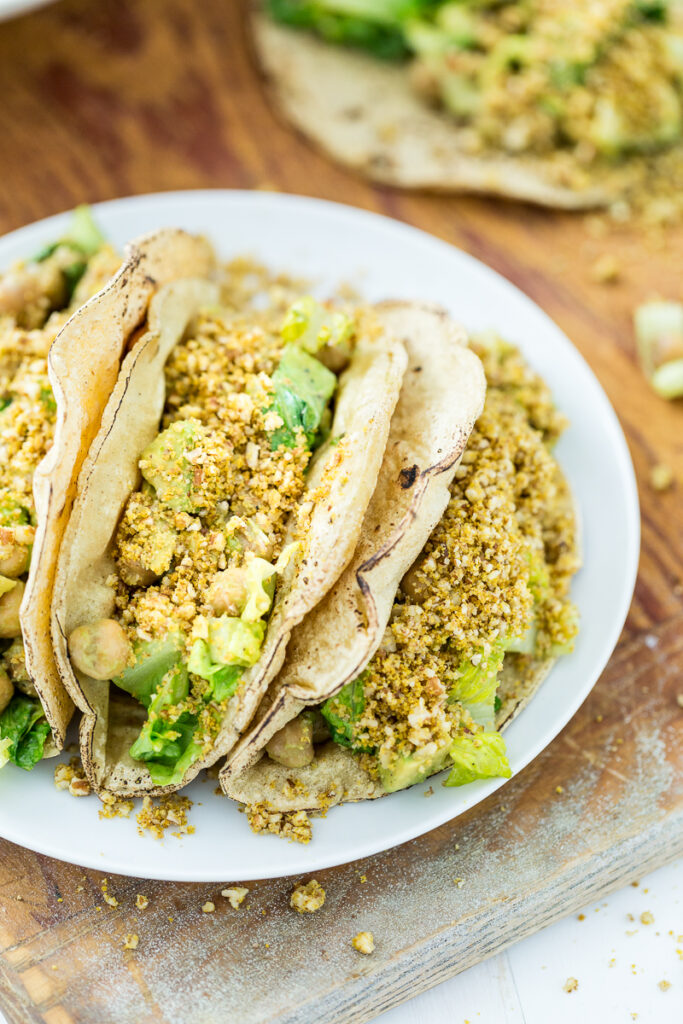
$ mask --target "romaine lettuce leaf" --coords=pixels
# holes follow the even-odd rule
[[[0,742],[9,740],[9,744],[3,742],[4,754],[11,762],[27,771],[32,769],[42,757],[46,740],[50,734],[50,729],[39,700],[19,694],[14,696],[0,717]]]
[[[145,707],[149,707],[152,699],[167,672],[180,661],[182,645],[182,636],[173,632],[162,640],[142,641],[136,645],[134,650],[136,664],[117,677],[113,681],[118,687],[132,695]]]
[[[330,399],[334,393],[337,383],[337,377],[320,362],[295,344],[290,344],[285,347],[281,361],[272,377],[275,388],[272,409],[283,419],[283,425],[271,433],[270,443],[273,450],[281,446],[294,448],[300,441],[300,431],[304,432],[307,446],[314,447]]]
[[[336,696],[328,699],[320,709],[329,726],[332,738],[336,742],[343,746],[359,750],[353,742],[354,730],[354,725],[363,713],[365,702],[363,684],[363,674],[355,680],[343,687]]]
[[[146,763],[153,780],[157,785],[180,781],[185,770],[200,755],[201,747],[192,741],[199,721],[197,716],[185,710],[174,718],[167,712],[187,698],[189,691],[189,681],[187,667],[180,662],[168,670],[150,701],[148,717],[138,737],[130,749],[131,757]],[[188,755],[188,750],[193,747],[193,756]]]
[[[10,751],[12,743],[9,737],[0,739],[0,770],[10,759]]]
[[[511,772],[505,752],[505,743],[503,738],[498,732],[484,732],[471,735],[465,734],[453,737],[449,752],[454,764],[444,785],[453,787],[467,784],[478,779],[497,777],[510,778]]]
[[[495,711],[494,706],[498,680],[498,674],[502,665],[505,651],[501,645],[496,645],[487,659],[481,656],[477,665],[468,660],[461,663],[458,670],[461,674],[449,692],[449,700],[461,703],[468,711],[476,723],[488,729],[493,729]]]
[[[242,666],[220,664],[212,661],[208,645],[204,640],[199,639],[194,641],[188,661],[188,668],[191,673],[200,677],[211,683],[212,687],[211,698],[220,702],[232,696],[236,690],[244,670]]]
[[[222,665],[248,667],[258,662],[265,632],[265,623],[261,620],[254,622],[247,622],[240,618],[226,615],[208,620],[208,650],[212,662]]]

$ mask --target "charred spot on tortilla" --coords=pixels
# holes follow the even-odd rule
[[[407,469],[405,468],[401,470],[399,474],[400,484],[403,489],[410,489],[414,484],[419,472],[418,466],[415,464]]]

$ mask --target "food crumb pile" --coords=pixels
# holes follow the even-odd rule
[[[372,932],[366,931],[360,931],[352,940],[352,946],[360,953],[367,955],[371,954],[375,948],[374,938]]]
[[[175,830],[171,834],[177,837],[193,834],[195,830],[194,826],[188,824],[187,813],[193,804],[192,800],[177,793],[173,793],[161,797],[156,800],[148,796],[143,797],[142,809],[137,813],[138,832],[141,836],[147,830],[157,839],[162,839],[166,831],[175,826]]]
[[[221,891],[221,895],[228,900],[233,909],[238,909],[250,891],[245,887],[229,887]]]
[[[325,891],[321,885],[314,879],[306,883],[299,883],[294,889],[290,898],[290,906],[299,913],[311,913],[320,909],[323,905],[325,901]]]

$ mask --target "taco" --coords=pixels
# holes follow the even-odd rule
[[[54,674],[37,672],[29,654],[37,632],[37,617],[42,609],[49,608],[51,577],[46,568],[59,536],[54,532],[47,546],[44,542],[45,523],[51,512],[35,484],[43,469],[41,462],[53,445],[59,413],[58,402],[48,379],[48,353],[58,334],[70,331],[69,318],[115,271],[120,261],[94,224],[87,207],[77,209],[65,234],[27,260],[17,263],[0,277],[0,763],[0,767],[9,762],[28,770],[61,747],[73,706]],[[46,481],[58,488],[66,484],[74,466],[62,460]]]
[[[477,779],[511,774],[500,729],[528,702],[557,657],[571,649],[577,629],[576,609],[568,598],[570,582],[580,563],[572,497],[551,449],[565,425],[543,381],[527,367],[517,350],[497,337],[484,335],[471,343],[484,365],[488,386],[486,402],[453,478],[442,517],[400,581],[398,591],[375,592],[371,566],[354,559],[355,575],[348,570],[336,591],[314,610],[294,638],[282,674],[272,687],[254,728],[225,766],[220,779],[226,794],[247,806],[252,828],[273,831],[285,812],[322,810],[341,802],[371,799],[416,784],[449,766],[446,786],[458,786]],[[348,650],[338,643],[339,620],[344,611],[357,631]],[[363,558],[375,527],[372,502],[358,548]],[[373,605],[383,608],[380,616],[362,614]]]
[[[192,279],[162,288],[151,301],[145,330],[127,355],[78,482],[78,494],[60,553],[53,606],[53,636],[64,683],[82,712],[81,753],[87,774],[95,790],[130,796],[176,790],[231,749],[282,663],[290,632],[336,582],[354,552],[365,511],[376,481],[407,359],[404,347],[371,309],[337,307],[306,296],[284,301],[285,288],[274,286],[266,308],[232,309],[221,302],[221,289],[212,280]]]
[[[491,193],[574,210],[608,203],[632,188],[641,188],[672,151],[680,152],[683,135],[683,17],[679,3],[613,0],[592,10],[589,5],[558,4],[552,0],[484,0],[259,0],[253,4],[253,44],[275,99],[290,121],[336,159],[382,182],[407,187]]]

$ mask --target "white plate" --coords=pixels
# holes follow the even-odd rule
[[[99,223],[116,244],[159,226],[180,226],[210,235],[224,257],[248,253],[272,266],[315,279],[323,290],[344,281],[355,283],[368,299],[411,298],[440,302],[470,329],[493,327],[520,346],[531,363],[549,383],[559,406],[572,423],[556,450],[582,512],[584,563],[572,589],[581,613],[582,627],[574,654],[560,660],[534,700],[505,733],[510,763],[515,775],[557,735],[591,690],[617,642],[631,600],[639,553],[639,509],[633,469],[621,429],[606,396],[585,361],[555,324],[514,286],[470,256],[411,227],[356,209],[311,199],[253,192],[205,191],[144,196],[105,203],[95,209]],[[186,881],[246,880],[305,872],[349,861],[392,847],[426,832],[469,809],[504,784],[503,780],[481,781],[456,790],[434,785],[434,795],[425,800],[423,784],[375,802],[340,807],[315,823],[313,841],[305,846],[252,834],[235,804],[214,795],[215,781],[196,781],[186,792],[196,801],[190,815],[197,833],[182,840],[169,837],[162,842],[137,835],[134,820],[98,820],[96,799],[75,799],[53,787],[53,760],[28,773],[8,765],[0,774],[0,836],[60,859],[114,873]],[[60,235],[68,215],[59,215],[0,238],[0,268]]]
[[[24,14],[46,5],[53,0],[0,0],[0,21]]]

